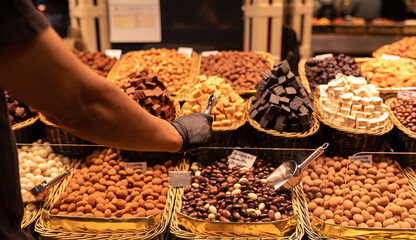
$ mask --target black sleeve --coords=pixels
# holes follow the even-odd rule
[[[0,10],[0,48],[3,48],[11,44],[17,43],[32,37],[46,29],[49,25],[49,24],[39,11],[38,11],[30,0],[2,0]]]

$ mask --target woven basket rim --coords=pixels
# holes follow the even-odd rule
[[[306,75],[305,66],[307,59],[308,58],[303,58],[299,61],[298,66],[298,70],[299,76],[301,80],[302,83],[308,92],[311,93],[311,89],[310,86],[309,81]]]
[[[177,217],[177,213],[179,213],[181,208],[182,202],[182,197],[184,193],[184,187],[177,187],[175,197],[175,206],[173,207],[171,221],[169,225],[169,229],[170,233],[182,239],[232,239],[236,239],[239,237],[233,236],[218,236],[204,235],[192,232],[179,228]],[[299,190],[301,186],[300,183],[291,192],[291,197],[292,205],[294,208],[294,213],[298,214],[298,219],[293,234],[289,236],[278,238],[284,240],[301,239],[305,233],[300,219],[304,217],[304,211],[302,211],[302,207],[299,203],[297,198]],[[183,165],[181,170],[188,170],[190,165],[189,157],[185,157]],[[241,237],[248,240],[259,239],[255,237]],[[277,239],[271,237],[262,237],[260,238],[266,240]]]
[[[416,139],[416,133],[405,127],[397,118],[393,112],[390,106],[393,101],[397,99],[396,97],[393,97],[386,100],[386,104],[388,107],[389,112],[389,116],[391,120],[397,128],[411,138]]]
[[[46,119],[46,117],[41,113],[39,113],[39,118],[41,122],[48,126],[58,127],[58,126]]]
[[[279,132],[275,130],[271,129],[265,129],[261,127],[259,123],[250,117],[248,113],[249,112],[253,96],[252,98],[250,98],[247,104],[246,111],[247,118],[250,125],[258,131],[274,136],[278,137],[289,138],[302,138],[309,137],[313,135],[318,131],[320,126],[319,122],[314,113],[313,112],[312,117],[314,122],[312,126],[308,131],[304,132]]]
[[[314,100],[315,112],[320,122],[329,127],[338,131],[352,134],[363,135],[380,136],[386,134],[392,130],[394,126],[389,117],[387,120],[387,123],[383,129],[378,131],[374,131],[360,130],[348,128],[341,126],[339,126],[330,122],[324,117],[323,117],[321,109],[322,107],[319,102],[319,91],[315,91],[315,98]]]
[[[38,119],[39,121],[40,115],[40,113],[37,113],[35,116],[25,120],[25,121],[12,125],[12,130],[15,131],[34,124]]]
[[[148,231],[136,232],[72,232],[63,230],[59,230],[51,229],[50,226],[46,226],[41,216],[36,222],[35,231],[44,237],[50,238],[67,239],[87,239],[98,238],[102,239],[106,238],[117,239],[155,239],[163,233],[169,226],[169,220],[172,214],[176,192],[175,188],[170,188],[168,192],[169,200],[166,202],[164,211],[162,213],[161,220],[159,224],[154,228]],[[68,185],[70,180],[73,178],[74,171],[72,171],[70,177],[66,178],[59,186],[54,195],[49,200],[48,207],[44,207],[42,208],[49,212],[54,203],[59,200],[60,196]],[[78,159],[72,168],[78,169],[81,163],[81,159]],[[175,168],[179,168],[176,165]]]

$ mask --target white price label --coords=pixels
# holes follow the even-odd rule
[[[169,183],[171,187],[183,187],[190,186],[191,184],[191,172],[189,171],[169,171]]]
[[[229,156],[228,160],[228,164],[230,168],[232,168],[236,166],[238,166],[250,168],[252,167],[256,159],[256,156],[240,151],[236,150],[233,150],[232,154]]]
[[[372,155],[359,155],[355,156],[349,156],[349,159],[351,162],[352,163],[356,161],[358,161],[362,164],[368,163],[368,164],[372,165],[373,161],[373,159]]]
[[[327,58],[333,57],[333,54],[331,53],[326,54],[316,55],[315,58],[317,60],[323,60]]]
[[[193,48],[181,47],[179,47],[178,50],[179,53],[183,54],[188,57],[191,57],[193,52]]]
[[[201,54],[204,58],[205,57],[213,55],[217,55],[218,53],[219,52],[215,50],[213,51],[202,51]]]
[[[132,168],[134,170],[141,169],[143,173],[147,171],[147,162],[125,162],[125,168]]]
[[[105,54],[110,57],[114,57],[118,59],[120,59],[122,52],[122,50],[118,49],[107,49],[106,51],[105,49]]]
[[[399,56],[384,54],[382,54],[381,58],[387,60],[396,59],[400,59],[400,57]]]
[[[397,95],[398,98],[415,98],[416,96],[416,91],[409,91],[403,90],[399,90],[398,94]]]

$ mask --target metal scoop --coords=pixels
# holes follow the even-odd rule
[[[211,94],[208,99],[208,101],[206,106],[203,112],[205,114],[210,114],[213,107],[214,103],[216,99],[215,95],[213,94]]]
[[[30,190],[30,193],[38,200],[42,200],[44,197],[45,199],[45,194],[43,194],[46,190],[54,186],[59,183],[63,180],[68,176],[69,176],[73,169],[71,169],[65,171],[56,177],[54,178],[49,182],[44,181],[36,186]]]
[[[267,181],[273,184],[275,189],[276,190],[283,186],[285,188],[289,190],[293,188],[300,182],[303,169],[306,169],[309,164],[323,154],[324,150],[330,145],[328,143],[324,143],[321,147],[317,148],[314,152],[299,165],[294,160],[290,160],[283,163],[274,171],[267,177]]]

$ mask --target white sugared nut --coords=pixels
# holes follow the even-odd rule
[[[70,162],[69,158],[62,155],[53,153],[51,146],[48,142],[42,143],[40,140],[27,146],[23,146],[18,149],[19,166],[22,198],[27,201],[33,200],[33,198],[29,191],[31,188],[45,180],[47,182],[51,180],[62,172],[64,166]],[[27,205],[25,209],[32,211],[37,207],[33,205]]]

